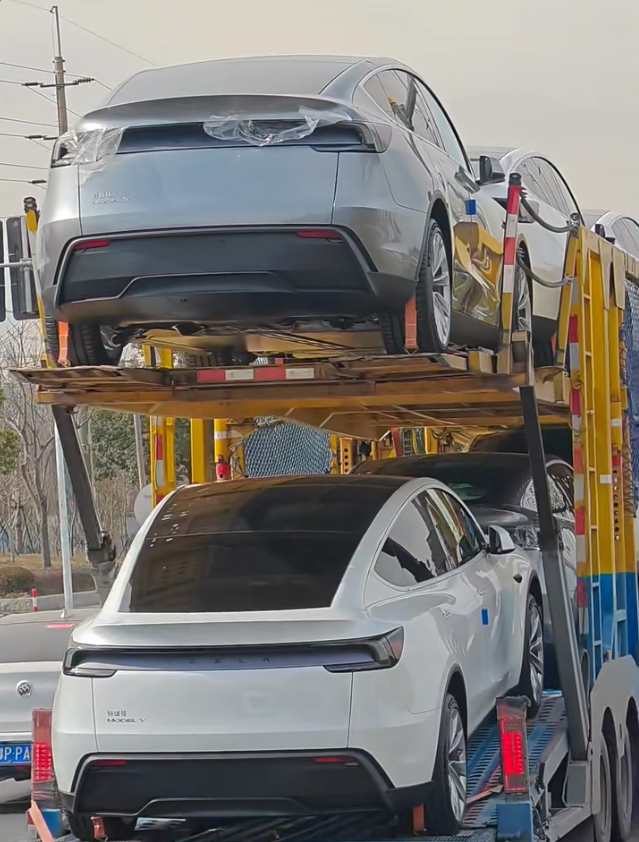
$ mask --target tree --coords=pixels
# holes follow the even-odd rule
[[[7,325],[0,347],[0,362],[2,366],[2,386],[5,399],[0,409],[0,428],[14,434],[3,437],[9,444],[9,452],[5,451],[6,467],[11,467],[11,457],[16,458],[16,441],[20,442],[20,451],[17,455],[17,473],[21,481],[20,493],[28,495],[37,515],[40,544],[44,567],[51,567],[51,554],[49,528],[49,514],[51,502],[55,494],[55,485],[52,481],[52,456],[54,452],[53,420],[49,408],[39,405],[34,388],[24,380],[13,377],[6,369],[38,364],[41,348],[41,339],[38,331],[28,321]],[[20,495],[17,500],[18,512],[22,502]]]

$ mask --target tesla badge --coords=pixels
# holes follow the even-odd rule
[[[28,681],[24,680],[18,683],[16,687],[16,691],[20,697],[27,697],[31,695],[32,690],[32,686]]]

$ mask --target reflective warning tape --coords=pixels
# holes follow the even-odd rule
[[[296,367],[277,365],[256,367],[213,369],[203,369],[196,372],[197,383],[238,382],[246,382],[251,381],[262,382],[292,380],[306,380],[315,379],[316,373],[313,367]]]
[[[507,211],[505,226],[502,293],[514,293],[517,246],[516,242],[521,195],[521,186],[510,185],[508,190]]]

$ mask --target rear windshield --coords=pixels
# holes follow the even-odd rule
[[[29,623],[21,622],[0,624],[0,663],[6,664],[21,663],[30,663],[38,661],[45,661],[62,662],[66,651],[72,630],[71,624],[62,620],[56,620],[49,623],[37,622]]]
[[[240,94],[273,95],[317,95],[341,72],[350,65],[345,62],[331,60],[260,58],[243,60],[206,62],[149,70],[136,75],[115,91],[108,102],[109,106],[171,98]]]
[[[139,554],[130,582],[129,611],[154,613],[267,611],[329,607],[355,550],[378,511],[402,481],[395,478],[351,477],[318,477],[289,480],[249,481],[229,484],[223,489],[206,486],[177,493],[147,536]]]

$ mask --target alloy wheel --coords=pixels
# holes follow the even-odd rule
[[[428,258],[432,279],[433,309],[435,328],[438,339],[442,347],[446,348],[450,342],[451,324],[451,309],[452,305],[450,275],[445,243],[441,231],[437,227],[431,238]]]
[[[455,708],[450,711],[449,728],[448,755],[448,785],[451,802],[451,807],[456,820],[461,823],[466,806],[467,780],[466,753],[466,744],[463,724],[459,710]]]
[[[514,323],[514,329],[520,331],[532,331],[532,305],[529,285],[525,273],[521,267],[517,265],[516,276],[516,288],[517,294],[516,311]]]
[[[535,602],[530,615],[529,650],[530,682],[534,697],[532,701],[536,704],[540,702],[543,691],[544,665],[543,640],[543,634],[542,621],[539,609]]]

